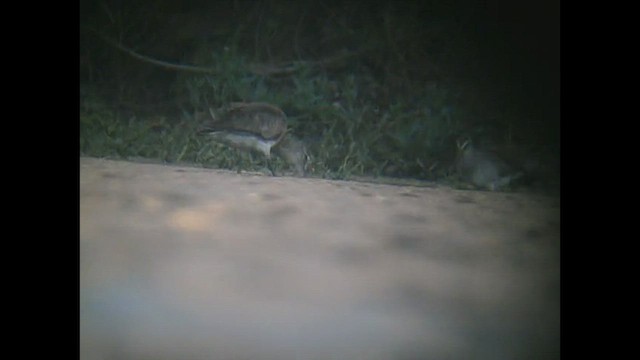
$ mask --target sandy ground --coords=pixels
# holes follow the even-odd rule
[[[560,204],[557,198],[511,193],[497,193],[313,179],[236,174],[228,171],[80,158],[81,359],[556,359],[560,358]]]

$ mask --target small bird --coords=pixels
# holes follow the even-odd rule
[[[199,129],[197,133],[209,135],[213,140],[235,148],[247,151],[257,151],[263,154],[266,158],[268,168],[273,173],[270,162],[272,148],[281,142],[287,133],[287,118],[285,113],[279,108],[273,105],[265,103],[233,103],[219,113],[219,120],[212,108],[208,109],[213,120],[206,123]]]
[[[294,136],[289,132],[277,145],[272,148],[275,154],[287,162],[293,168],[296,175],[305,177],[309,158],[306,147],[303,141]]]
[[[471,183],[477,187],[494,191],[502,189],[509,185],[512,181],[522,176],[524,173],[512,173],[508,165],[494,154],[476,149],[470,139],[466,138],[461,138],[456,141],[458,152],[456,163],[456,167],[458,174],[462,180]]]

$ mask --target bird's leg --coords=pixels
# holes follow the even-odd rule
[[[242,160],[240,162],[236,161],[234,163],[235,170],[237,174],[241,174],[242,168],[241,162],[242,162],[243,152],[239,150],[236,149],[236,159],[240,159]],[[248,155],[251,156],[251,154]]]
[[[266,163],[267,167],[273,177],[277,176],[274,169],[273,168],[271,162],[271,160],[268,156],[266,159]]]

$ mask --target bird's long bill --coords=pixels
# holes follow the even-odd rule
[[[270,149],[278,140],[269,140],[261,138],[249,133],[243,132],[221,131],[208,131],[207,133],[213,140],[224,144],[230,146],[245,150],[257,150],[263,153],[265,156],[270,157]]]

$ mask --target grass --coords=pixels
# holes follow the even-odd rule
[[[422,102],[422,108],[416,109],[401,102],[383,110],[365,95],[363,84],[352,75],[332,80],[325,76],[303,72],[284,84],[268,85],[266,79],[255,76],[248,76],[232,68],[225,77],[193,76],[185,80],[184,85],[188,92],[193,108],[202,109],[211,104],[223,104],[240,99],[258,100],[278,104],[288,115],[291,132],[306,142],[312,157],[312,175],[340,179],[356,176],[411,176],[421,178],[433,178],[428,169],[439,155],[449,136],[458,130],[444,104]],[[118,158],[144,157],[169,162],[190,162],[213,167],[255,170],[263,165],[262,159],[217,144],[195,134],[198,125],[188,111],[172,121],[163,116],[125,117],[114,111],[103,110],[83,103],[80,118],[81,140],[80,145],[81,155]],[[234,58],[220,57],[218,61],[236,63]],[[215,63],[217,67],[228,69],[232,65]],[[335,88],[341,89],[341,96],[336,99]],[[281,168],[285,164],[276,160],[275,168]]]
[[[478,92],[464,92],[455,71],[464,72],[461,64],[474,55],[457,28],[442,21],[429,23],[415,15],[417,4],[388,5],[372,10],[364,3],[346,2],[336,8],[319,7],[308,11],[313,2],[302,4],[300,9],[286,9],[265,1],[259,11],[249,11],[215,24],[215,39],[189,43],[188,60],[176,60],[211,68],[215,74],[171,73],[133,59],[106,44],[91,42],[91,34],[81,35],[81,60],[80,155],[116,158],[144,158],[170,163],[186,162],[208,167],[253,170],[263,170],[264,162],[261,157],[225,147],[196,134],[197,123],[193,114],[210,106],[219,107],[234,101],[261,101],[279,105],[288,116],[290,131],[306,143],[311,160],[311,176],[339,179],[362,176],[377,177],[396,177],[448,181],[455,148],[454,138],[462,132],[511,134],[518,129],[510,119],[470,127],[472,120],[485,116],[472,103],[480,97]],[[184,45],[184,41],[172,43],[153,22],[166,23],[160,11],[155,18],[140,7],[127,12],[110,10],[108,14],[134,14],[110,23],[99,9],[92,15],[95,23],[103,23],[102,32],[127,42],[141,52],[153,53],[150,39],[161,39],[162,48],[169,50]],[[289,73],[273,75],[251,70],[255,64],[280,65],[288,63],[297,66]],[[123,99],[136,104],[160,102],[164,106],[122,109]],[[145,14],[145,28],[136,28],[136,12]],[[344,52],[348,55],[333,62],[319,62]],[[273,164],[277,171],[286,166],[283,161],[276,159]],[[495,108],[494,113],[509,113],[513,109]],[[269,18],[269,13],[277,13],[281,17]],[[310,18],[314,10],[321,15]]]

